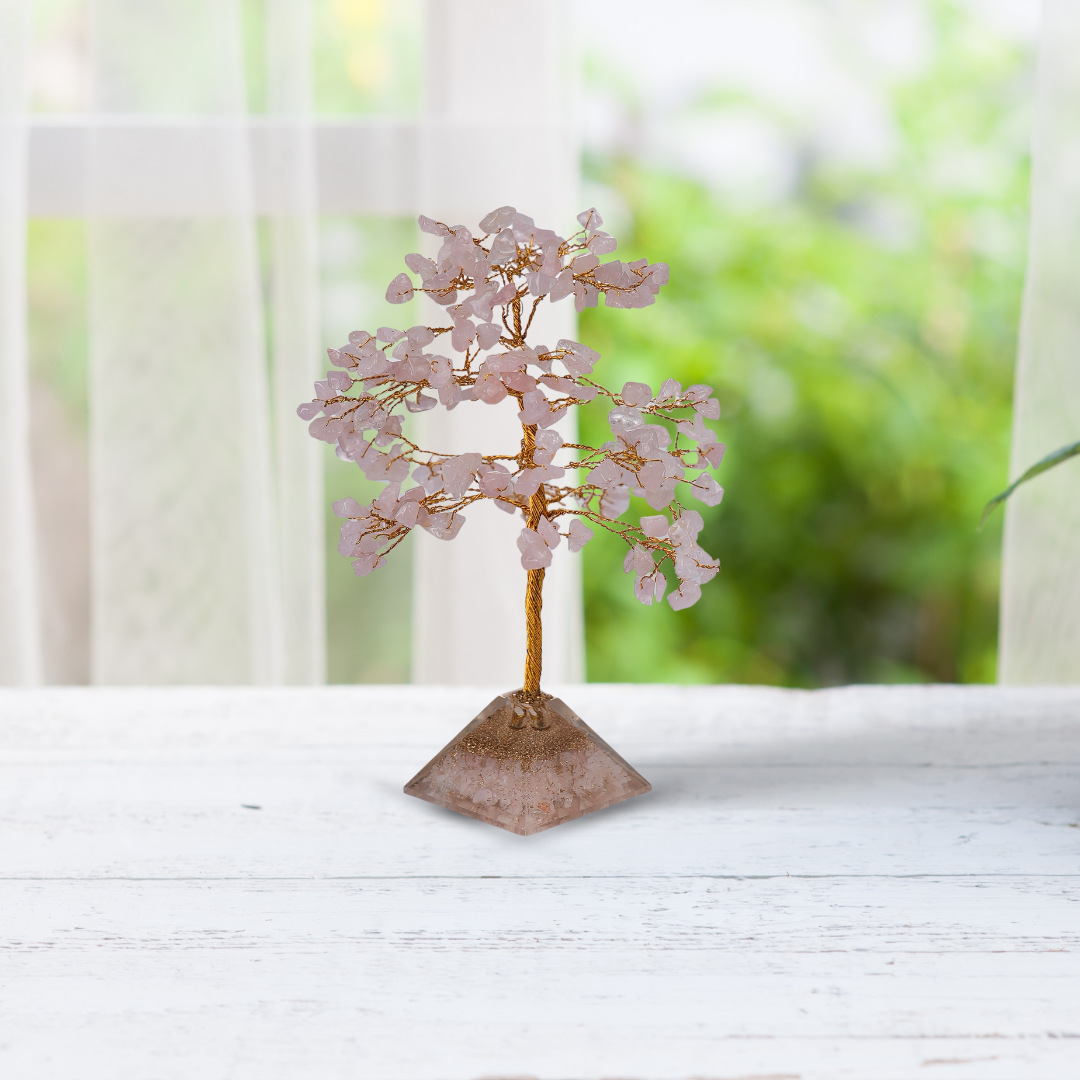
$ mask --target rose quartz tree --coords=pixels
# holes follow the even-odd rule
[[[478,238],[468,228],[419,217],[420,229],[443,240],[435,259],[412,253],[404,258],[409,271],[391,281],[386,297],[392,303],[405,303],[420,291],[447,310],[450,325],[354,331],[345,346],[327,351],[335,369],[315,384],[316,398],[297,409],[314,438],[336,444],[338,457],[356,462],[368,479],[386,483],[379,496],[366,506],[349,497],[333,505],[343,521],[339,549],[361,577],[376,570],[412,529],[419,526],[441,540],[452,541],[465,524],[467,507],[485,498],[524,521],[517,542],[525,572],[527,645],[523,689],[497,699],[405,788],[411,793],[523,834],[533,832],[649,789],[647,783],[560,702],[541,692],[541,602],[545,570],[562,540],[576,553],[595,535],[589,524],[617,533],[629,546],[623,570],[634,575],[634,593],[644,605],[666,599],[677,610],[694,604],[720,565],[696,543],[703,518],[680,501],[684,493],[709,506],[719,503],[724,492],[707,470],[719,466],[725,449],[704,421],[719,418],[719,404],[709,387],[666,380],[656,393],[645,383],[629,382],[615,393],[592,378],[600,354],[576,341],[561,339],[553,347],[528,340],[538,305],[574,298],[578,312],[596,304],[601,292],[609,309],[651,306],[669,274],[665,263],[600,261],[617,248],[594,208],[577,215],[581,229],[566,239],[507,206],[483,218]],[[416,413],[471,401],[515,410],[523,432],[517,455],[474,453],[444,456],[425,450],[403,434],[402,409]],[[565,442],[555,427],[569,407],[607,397],[612,438],[599,447]],[[656,513],[624,522],[632,493],[643,498]],[[668,593],[667,567],[679,583]]]

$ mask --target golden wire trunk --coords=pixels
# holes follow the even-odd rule
[[[526,626],[527,634],[525,670],[523,691],[528,696],[539,694],[542,665],[542,592],[545,573],[544,567],[527,571],[526,608]]]

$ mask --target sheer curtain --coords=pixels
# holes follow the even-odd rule
[[[1080,438],[1080,64],[1080,7],[1072,0],[1045,0],[1043,12],[1035,116],[1029,256],[1017,370],[1010,475],[1015,477],[1045,454]],[[1072,460],[1018,489],[1007,505],[1003,559],[999,678],[1004,683],[1073,683],[1080,679],[1080,465]]]
[[[93,0],[91,6],[91,67],[95,121],[91,135],[90,370],[92,669],[95,683],[270,682],[281,676],[283,652],[278,538],[274,526],[268,396],[249,147],[245,132],[245,88],[239,8],[229,0]],[[154,122],[152,148],[136,133]]]
[[[271,405],[239,3],[234,0],[91,0],[90,46],[94,112],[90,141],[90,432],[92,511],[92,679],[102,683],[314,682],[323,678],[323,643],[319,458],[296,430],[295,401],[306,395],[317,357],[314,236],[314,188],[309,109],[306,3],[276,0],[268,5],[268,101],[279,123],[264,140],[269,176],[274,409]]]
[[[317,179],[313,125],[311,4],[306,0],[267,0],[266,100],[269,160],[263,164],[270,235],[273,428],[276,456],[283,622],[283,681],[290,683],[317,683],[325,680],[326,624],[325,609],[322,454],[295,413],[297,403],[310,397],[312,383],[324,368],[319,318],[317,230]]]
[[[577,156],[572,113],[575,85],[570,10],[562,3],[536,5],[524,0],[429,0],[425,33],[425,92],[420,154],[420,199],[424,213],[451,224],[463,223],[475,231],[480,218],[500,205],[514,205],[544,227],[566,235],[578,212]],[[495,683],[509,687],[521,683],[525,650],[524,604],[525,578],[515,541],[521,522],[484,503],[468,509],[468,524],[450,544],[421,533],[416,537],[413,613],[413,678],[424,683]],[[562,547],[546,577],[544,589],[544,677],[550,683],[581,681],[585,673],[579,557]],[[438,408],[420,415],[421,443],[446,452],[516,453],[521,431],[510,410],[466,402],[450,413]],[[513,44],[516,69],[529,71],[529,95],[490,93],[490,70],[476,59],[475,43],[489,40],[496,27],[499,39]],[[540,305],[530,340],[554,345],[559,338],[575,336],[575,315],[570,303]],[[445,311],[428,302],[421,319],[445,326]],[[564,440],[573,442],[573,432],[563,426]]]
[[[89,111],[34,128],[31,200],[46,214],[84,214],[88,220],[91,677],[95,683],[305,683],[325,679],[324,511],[321,450],[294,415],[326,361],[319,328],[317,212],[370,217],[426,212],[475,224],[493,206],[510,202],[557,230],[569,228],[577,211],[569,5],[463,0],[427,4],[425,106],[421,118],[343,117],[313,125],[311,0],[87,0]],[[25,267],[29,28],[32,0],[0,0],[0,106],[3,122],[0,168],[0,410],[0,682],[15,683],[40,679],[31,499],[27,462]],[[524,581],[509,517],[479,512],[455,544],[415,545],[412,677],[423,682],[521,682]],[[546,674],[552,682],[579,678],[583,669],[579,562],[562,552],[545,588]],[[484,90],[473,47],[495,33],[513,40],[533,72],[531,97],[523,107]],[[512,423],[486,433],[476,428],[496,410],[460,408],[444,428],[427,433],[443,449],[517,436]],[[517,133],[501,141],[500,166],[458,172],[464,140],[486,140],[510,124]],[[564,303],[543,330],[552,340],[573,334],[573,314]],[[260,84],[262,111],[250,112],[248,96]],[[495,589],[476,586],[481,566],[494,577]]]
[[[41,681],[40,636],[29,449],[29,403],[27,366],[26,261],[29,88],[29,63],[31,32],[31,0],[0,0],[0,684],[27,685]]]

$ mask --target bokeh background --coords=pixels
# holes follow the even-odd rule
[[[587,1],[575,6],[580,75],[583,206],[595,204],[620,240],[620,257],[668,261],[673,272],[659,304],[638,313],[586,311],[578,336],[605,356],[605,382],[678,380],[713,384],[722,403],[725,501],[705,514],[704,545],[725,567],[696,607],[680,613],[637,605],[620,571],[621,550],[602,534],[585,549],[587,672],[594,681],[740,682],[813,687],[851,682],[995,680],[1001,518],[976,531],[982,506],[1006,481],[1016,336],[1024,266],[1036,0],[677,0],[657,20],[654,5]],[[45,498],[48,572],[64,602],[46,606],[54,648],[50,682],[87,682],[86,227],[80,220],[40,219],[31,224],[29,257],[35,482]],[[420,110],[422,4],[414,0],[317,0],[316,107],[322,117],[413,116]],[[409,674],[409,565],[404,557],[362,581],[338,555],[330,517],[327,557],[330,682],[405,681]],[[327,216],[319,225],[324,336],[333,345],[358,326],[391,321],[381,295],[416,236],[412,221]],[[42,114],[78,112],[84,103],[85,6],[77,0],[38,2],[34,108]],[[262,109],[259,48],[261,4],[245,5],[250,109]],[[327,454],[327,500],[365,493],[362,477]],[[604,414],[583,414],[585,434],[606,439]]]

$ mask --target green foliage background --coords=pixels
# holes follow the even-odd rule
[[[899,160],[880,172],[845,169],[803,147],[798,184],[782,202],[751,207],[625,156],[586,159],[587,176],[619,194],[630,211],[630,227],[620,234],[620,256],[669,261],[672,279],[655,306],[639,312],[592,310],[582,315],[580,337],[606,357],[597,375],[605,381],[642,380],[656,388],[666,375],[715,386],[723,408],[718,429],[729,450],[718,477],[728,492],[721,506],[707,511],[702,543],[724,566],[697,606],[682,613],[640,606],[617,568],[623,551],[618,539],[600,534],[586,549],[588,676],[593,681],[745,682],[800,686],[899,681],[991,681],[995,678],[1000,517],[977,533],[981,507],[1006,479],[1012,380],[1026,232],[1027,142],[1023,103],[1029,97],[1029,58],[1017,45],[995,38],[950,4],[935,7],[938,32],[935,59],[916,79],[894,89],[892,107],[901,145]],[[750,111],[782,125],[785,118],[745,97],[719,97],[701,109]],[[598,405],[582,418],[586,442],[606,438],[605,410]],[[652,513],[640,502],[629,513]]]

